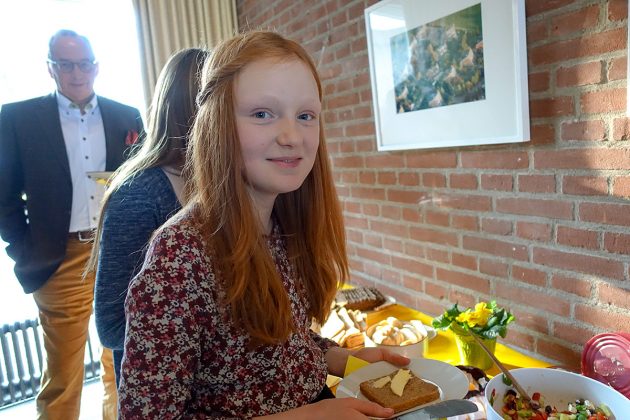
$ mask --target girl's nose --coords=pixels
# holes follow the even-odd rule
[[[296,121],[291,120],[287,120],[280,124],[280,130],[277,136],[277,141],[280,145],[285,146],[294,146],[299,140],[299,132]]]

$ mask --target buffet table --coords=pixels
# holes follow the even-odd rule
[[[438,331],[438,335],[429,342],[428,349],[425,354],[425,358],[440,360],[453,365],[460,365],[460,359],[454,337],[450,330],[445,331]],[[389,317],[394,317],[402,320],[419,319],[426,325],[431,325],[432,317],[414,309],[398,304],[393,304],[381,310],[368,313],[367,316],[368,325],[371,325]],[[548,367],[553,364],[523,354],[502,344],[500,338],[496,345],[495,356],[510,369],[524,367]],[[494,366],[485,372],[492,377],[500,372],[496,366]]]

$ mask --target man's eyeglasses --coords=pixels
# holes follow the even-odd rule
[[[53,61],[52,59],[47,62],[53,65],[63,73],[71,73],[74,69],[75,64],[83,73],[89,73],[93,71],[96,65],[96,61],[84,60],[78,62],[74,62],[66,60]]]

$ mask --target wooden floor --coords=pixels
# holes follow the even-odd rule
[[[102,415],[101,407],[103,391],[101,380],[97,380],[84,385],[82,396],[80,420],[102,420]],[[36,419],[35,399],[32,400],[12,406],[8,408],[0,409],[0,420],[32,420]]]

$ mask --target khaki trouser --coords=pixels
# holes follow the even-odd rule
[[[94,282],[94,275],[83,280],[81,276],[91,250],[91,243],[69,238],[64,261],[50,279],[39,289],[32,294],[39,309],[39,318],[42,325],[46,358],[42,375],[41,388],[36,400],[38,420],[68,420],[79,419],[81,396],[84,377],[84,357],[90,317],[92,313]],[[103,378],[105,393],[103,404],[103,420],[116,420],[117,403],[111,350],[106,349],[102,355]]]

